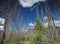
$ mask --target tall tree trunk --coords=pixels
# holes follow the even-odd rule
[[[15,0],[15,6],[13,7],[14,11],[13,9],[13,15],[9,16],[11,17],[12,24],[11,22],[12,30],[13,31],[11,31],[9,39],[13,36],[14,28],[14,23],[16,15],[17,9],[18,2],[19,1]]]
[[[21,39],[21,22],[22,24],[21,20],[22,21],[21,17],[20,8],[19,8],[17,16],[17,33],[19,38]]]
[[[10,8],[10,6],[9,7],[8,5],[8,9],[5,21],[4,28],[2,39],[2,44],[4,44],[5,40],[6,28],[9,16]],[[10,5],[11,1],[12,0],[9,0],[9,5]]]
[[[36,12],[37,21],[39,19],[39,15],[38,4],[40,3],[37,3]]]
[[[44,18],[43,11],[43,7],[41,7],[41,11],[43,23],[44,26]]]
[[[52,42],[51,44],[55,44],[54,39],[55,39],[57,34],[54,21],[50,11],[49,4],[48,6],[47,0],[45,3],[46,11],[48,19],[48,27],[49,35],[51,36]],[[49,30],[50,30],[50,31],[49,32]]]

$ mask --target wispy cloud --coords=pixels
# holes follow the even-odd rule
[[[20,4],[24,7],[31,7],[36,3],[40,1],[46,1],[44,0],[19,0]]]

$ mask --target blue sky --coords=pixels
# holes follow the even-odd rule
[[[31,23],[34,24],[36,20],[36,8],[33,9],[31,12],[31,8],[33,8],[37,3],[34,4],[32,7],[24,7],[22,5],[19,4],[16,11],[16,15],[18,15],[18,11],[20,10],[20,13],[22,16],[19,16],[22,17],[22,19],[20,19],[22,21],[22,27],[25,28],[29,27],[29,25]],[[42,24],[43,23],[42,13],[41,12],[41,10],[43,11],[43,16],[45,17],[46,15],[45,5],[44,5],[44,2],[39,2],[40,3],[38,7],[38,10],[39,10],[39,18]],[[58,13],[54,10],[54,6],[56,2],[56,0],[50,0],[48,2],[50,7],[50,10],[54,17],[53,17],[55,20],[58,20],[58,18],[57,15]],[[3,9],[2,16],[0,16],[1,17],[5,18],[6,17],[6,13],[7,13],[7,8],[5,8]],[[2,0],[0,1],[0,6],[2,6],[2,3],[3,1]],[[17,20],[15,20],[15,28],[17,23]],[[6,2],[7,4],[6,5],[8,5],[9,2],[8,2],[8,0],[6,0]],[[13,1],[11,6],[14,6],[14,1]],[[58,9],[60,9],[58,6]],[[42,10],[42,8],[44,9]],[[15,19],[17,19],[15,18]],[[59,5],[58,5],[59,6]],[[13,8],[12,8],[13,9]],[[12,13],[11,13],[12,14]]]

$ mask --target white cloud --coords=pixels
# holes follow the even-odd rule
[[[29,23],[29,26],[34,26],[34,24],[33,23]]]
[[[4,30],[4,26],[0,26],[0,30]]]
[[[46,1],[44,0],[19,0],[20,4],[24,7],[31,7],[36,3],[40,1]]]
[[[0,18],[0,24],[4,24],[5,23],[5,19],[4,18]]]

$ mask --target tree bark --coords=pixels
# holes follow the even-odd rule
[[[50,38],[52,39],[52,43],[50,44],[55,44],[54,41],[54,36],[56,39],[56,30],[54,20],[51,14],[49,6],[47,2],[47,0],[45,3],[46,11],[48,19],[48,28],[49,34],[51,37]],[[50,31],[49,32],[49,30],[50,30]]]
[[[4,28],[2,39],[2,44],[4,44],[5,40],[6,28],[9,16],[10,8],[8,5],[8,9],[5,21]],[[11,0],[8,0],[10,1],[9,6],[11,2]]]

